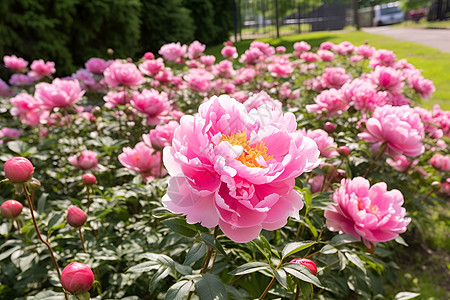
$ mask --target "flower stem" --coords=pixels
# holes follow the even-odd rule
[[[82,235],[81,227],[79,227],[79,232],[81,243],[83,250],[84,253],[87,253],[84,242],[83,233]]]
[[[387,144],[385,141],[379,148],[377,153],[374,159],[372,160],[370,165],[364,174],[363,177],[366,177],[369,173],[373,166],[375,162],[376,161],[380,158],[386,149],[387,145]]]
[[[274,283],[276,279],[276,278],[277,277],[273,276],[272,280],[271,280],[266,288],[260,297],[259,300],[263,299],[267,294]]]
[[[18,220],[16,218],[15,220],[19,235],[20,234],[22,233],[20,224]]]
[[[91,201],[90,196],[90,188],[91,187],[87,186],[87,201],[88,199],[87,206],[87,212],[85,213],[89,214],[89,210]]]
[[[48,242],[43,239],[39,230],[34,214],[33,204],[28,191],[25,185],[25,183],[22,187],[27,199],[27,201],[29,205],[30,211],[35,229],[37,234],[40,241],[46,245],[50,253],[52,261],[57,272],[59,280],[61,280],[61,273],[58,265],[54,256],[54,254],[51,246]],[[69,300],[67,294],[64,293],[65,297],[66,300]]]
[[[209,262],[211,258],[213,248],[210,245],[208,248],[208,252],[203,265],[200,273],[203,274],[205,273],[207,268],[209,264]],[[218,226],[216,226],[214,232],[214,238],[218,237],[217,236],[218,230]]]
[[[294,300],[298,300],[299,299],[300,287],[299,283],[297,283],[296,286],[296,292],[294,298]]]

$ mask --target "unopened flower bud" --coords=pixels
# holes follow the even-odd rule
[[[344,146],[340,146],[338,149],[339,154],[342,156],[346,157],[350,154],[351,150],[348,147]]]
[[[41,185],[40,181],[35,178],[31,178],[31,181],[30,179],[29,185],[32,190],[36,190],[40,189]]]
[[[15,200],[6,200],[1,206],[1,212],[4,217],[9,218],[15,218],[20,215],[21,211],[22,213],[23,206],[21,203]]]
[[[147,52],[144,54],[144,58],[148,60],[151,60],[155,58],[154,54],[151,52]]]
[[[70,226],[75,227],[75,228],[83,226],[86,221],[87,217],[86,213],[84,212],[79,208],[73,205],[70,205],[67,211],[67,222],[68,222]]]
[[[324,125],[324,130],[328,132],[329,133],[331,133],[335,131],[337,126],[334,124],[330,122],[326,122]]]
[[[441,183],[437,181],[433,181],[431,184],[432,189],[435,191],[436,191],[440,190],[442,185]]]
[[[74,295],[81,294],[86,292],[90,290],[93,284],[94,280],[94,275],[91,269],[87,266],[81,263],[76,262],[72,262],[63,269],[61,276],[61,283],[64,289]]]
[[[11,182],[16,183],[24,183],[30,179],[34,171],[34,168],[31,162],[27,158],[21,157],[14,157],[5,162],[4,169],[5,175]]]
[[[306,267],[310,270],[312,274],[316,276],[317,274],[317,267],[315,263],[311,260],[304,258],[297,258],[290,261],[290,263],[293,263],[300,264]]]
[[[95,184],[97,180],[95,176],[91,173],[86,173],[82,175],[82,181],[84,184],[89,186]]]
[[[332,174],[335,170],[334,166],[329,164],[326,164],[321,168],[323,173],[326,174]]]

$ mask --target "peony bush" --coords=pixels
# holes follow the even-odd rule
[[[90,58],[83,69],[63,78],[54,77],[56,65],[50,61],[36,60],[30,63],[14,54],[2,59],[12,76],[6,81],[0,80],[0,159],[3,163],[0,199],[3,216],[0,220],[0,299],[205,299],[299,299],[386,299],[384,285],[396,286],[397,259],[402,248],[421,239],[418,229],[427,222],[428,209],[445,204],[450,194],[449,160],[450,113],[435,106],[431,111],[420,107],[420,102],[431,97],[435,89],[432,82],[421,75],[421,71],[389,50],[363,45],[322,43],[317,50],[303,40],[295,43],[293,52],[255,40],[240,56],[231,41],[225,44],[219,57],[204,55],[206,46],[197,41],[189,45],[171,43],[163,46],[158,53],[145,53],[140,60]]]

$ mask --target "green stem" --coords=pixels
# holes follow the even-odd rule
[[[259,298],[259,300],[263,299],[267,294],[274,283],[276,279],[276,278],[274,275],[266,288],[262,294]]]
[[[83,233],[82,235],[81,227],[79,227],[79,232],[82,248],[84,253],[87,253],[84,242]]]
[[[90,186],[87,186],[87,201],[88,199],[87,206],[87,210],[86,214],[89,214],[89,210],[91,201],[90,196]]]
[[[366,177],[369,173],[373,166],[375,162],[376,161],[380,158],[386,149],[387,145],[387,142],[384,142],[380,147],[374,159],[372,160],[370,165],[364,174],[363,177]]]
[[[209,264],[209,262],[211,258],[213,248],[210,245],[208,248],[208,252],[203,265],[200,273],[203,274],[205,273],[207,268]],[[214,238],[218,237],[217,236],[218,230],[218,226],[216,226],[214,232]]]
[[[296,292],[294,298],[294,300],[298,300],[299,299],[300,289],[299,283],[297,283],[296,286]]]

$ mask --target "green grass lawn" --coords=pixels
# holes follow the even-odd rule
[[[433,48],[410,42],[403,42],[386,36],[370,34],[360,31],[334,31],[332,32],[321,32],[287,36],[279,38],[264,38],[259,40],[270,43],[274,46],[285,46],[288,51],[293,51],[293,44],[298,41],[306,41],[314,47],[318,47],[323,41],[330,41],[334,43],[339,43],[343,41],[349,41],[356,45],[360,45],[366,42],[379,49],[382,48],[394,51],[399,59],[404,58],[414,65],[419,69],[423,69],[423,75],[434,82],[436,90],[432,99],[423,102],[423,106],[429,109],[435,104],[440,104],[441,108],[450,111],[450,54]],[[239,53],[243,53],[249,46],[252,40],[244,40],[235,44]],[[207,53],[220,58],[221,56],[220,52],[222,45],[208,48]]]

